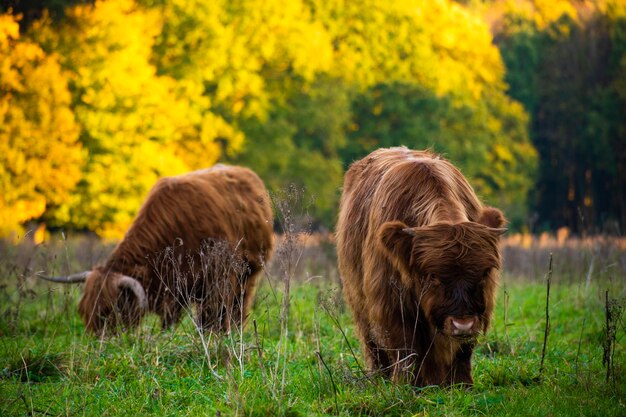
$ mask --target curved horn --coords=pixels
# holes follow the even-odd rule
[[[506,228],[489,228],[489,231],[497,236],[500,236],[506,233],[509,230]]]
[[[134,278],[124,275],[122,275],[118,282],[118,286],[122,288],[128,288],[134,293],[137,298],[140,308],[144,311],[147,307],[147,300],[144,288],[139,281]]]
[[[63,277],[49,277],[37,274],[36,275],[38,278],[49,281],[59,283],[71,284],[76,283],[82,283],[86,281],[86,279],[91,272],[92,271],[84,271],[82,272]]]

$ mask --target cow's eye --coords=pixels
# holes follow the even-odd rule
[[[431,275],[429,280],[432,287],[433,286],[435,287],[441,285],[441,281],[436,277]]]

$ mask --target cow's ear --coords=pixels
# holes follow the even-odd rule
[[[499,209],[491,207],[484,207],[479,218],[478,217],[477,223],[479,223],[495,229],[502,229],[508,223],[503,214]]]
[[[416,232],[401,221],[391,221],[383,224],[380,228],[378,233],[379,241],[383,251],[386,255],[391,263],[398,269],[407,274],[410,268],[410,263],[413,245],[413,239]]]

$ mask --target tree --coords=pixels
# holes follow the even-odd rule
[[[624,151],[625,133],[619,127],[623,119],[623,104],[619,98],[620,60],[624,55],[624,47],[620,45],[620,11],[625,7],[618,1],[599,2],[592,4],[577,4],[562,0],[548,13],[537,5],[542,2],[526,2],[526,9],[511,8],[504,16],[497,39],[508,69],[507,78],[511,85],[510,94],[523,102],[531,115],[531,137],[540,155],[539,172],[531,205],[538,215],[541,227],[551,229],[566,226],[578,233],[616,230],[615,225],[626,224],[624,184],[625,162]]]
[[[96,231],[102,236],[119,237],[128,226],[149,189],[160,176],[177,174],[188,170],[213,165],[222,152],[221,133],[230,129],[220,124],[219,118],[204,114],[206,100],[198,86],[177,81],[170,77],[158,74],[151,61],[154,42],[161,29],[160,16],[155,12],[138,7],[132,0],[95,1],[95,5],[82,5],[66,10],[66,23],[55,27],[50,20],[45,18],[33,24],[30,34],[49,50],[58,52],[62,57],[62,64],[71,74],[72,106],[77,119],[82,127],[81,141],[89,152],[89,158],[76,192],[55,210],[46,214],[51,223]]]
[[[333,35],[338,65],[336,71],[345,71],[343,77],[354,84],[353,113],[348,145],[342,152],[344,166],[378,147],[404,145],[416,148],[430,148],[443,153],[461,167],[483,197],[505,209],[514,226],[518,227],[526,222],[526,200],[535,170],[537,156],[527,136],[528,120],[524,109],[505,95],[504,68],[498,50],[494,47],[487,25],[463,7],[448,1],[421,2],[408,0],[391,4],[376,2],[321,2],[315,6],[322,17],[330,21],[329,30]]]
[[[303,189],[313,199],[309,214],[326,227],[331,227],[334,223],[339,199],[343,168],[338,152],[345,144],[346,139],[345,132],[350,119],[350,102],[348,93],[341,80],[321,76],[307,88],[294,93],[283,102],[273,101],[268,117],[261,119],[253,117],[240,122],[249,140],[241,154],[236,157],[235,162],[253,167],[265,180],[274,194],[279,195],[293,185]]]
[[[38,45],[19,36],[18,17],[4,13],[0,18],[0,235],[5,235],[12,231],[19,231],[20,224],[40,216],[48,209],[61,205],[70,194],[79,180],[85,155],[78,140],[80,129],[70,108],[71,100],[66,77],[55,55],[46,54]]]
[[[164,26],[155,46],[155,60],[160,73],[203,87],[203,93],[209,104],[207,110],[217,116],[221,122],[245,138],[240,155],[237,151],[224,154],[226,161],[247,165],[256,171],[267,183],[271,191],[276,194],[294,183],[316,198],[312,213],[329,225],[333,221],[342,169],[336,151],[344,139],[342,124],[347,118],[347,102],[342,94],[341,83],[323,76],[331,64],[332,50],[330,40],[321,22],[313,20],[307,7],[297,1],[293,2],[248,0],[204,2],[197,0],[177,0],[166,2],[144,2],[163,11]]]
[[[45,211],[42,218],[54,225],[93,230],[104,236],[119,236],[130,222],[147,191],[158,177],[211,165],[218,160],[244,164],[257,171],[275,193],[294,184],[316,198],[310,212],[319,222],[331,227],[335,217],[343,168],[375,147],[405,144],[414,147],[432,146],[460,165],[486,199],[505,208],[515,224],[521,224],[535,156],[527,137],[527,119],[522,107],[505,96],[504,67],[486,24],[466,8],[449,0],[422,1],[418,0],[346,2],[339,0],[300,0],[285,2],[278,0],[129,0],[87,1],[61,0],[57,3],[69,5],[53,19],[45,13],[30,25],[26,35],[49,55],[57,57],[68,78],[72,111],[81,130],[79,140],[88,155],[75,193]]]
[[[531,186],[535,168],[536,154],[527,137],[525,113],[519,104],[514,103],[504,95],[493,97],[476,105],[459,105],[451,96],[437,97],[433,92],[418,86],[402,84],[380,84],[361,96],[354,104],[354,129],[350,136],[349,145],[342,153],[344,161],[352,161],[376,148],[403,145],[416,149],[431,149],[442,154],[456,164],[469,179],[479,195],[492,204],[497,205],[505,211],[513,227],[519,228],[525,223],[525,205],[520,205],[518,201],[524,201]]]

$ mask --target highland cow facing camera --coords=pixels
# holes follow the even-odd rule
[[[154,312],[160,316],[162,327],[166,328],[178,322],[183,308],[195,306],[197,323],[205,330],[229,331],[231,324],[239,325],[243,323],[253,300],[258,276],[265,262],[270,258],[273,245],[273,216],[268,192],[259,177],[247,168],[218,165],[212,168],[160,179],[151,190],[129,230],[105,263],[93,270],[63,278],[45,278],[59,282],[85,282],[85,289],[79,304],[79,312],[88,330],[96,334],[103,334],[108,330],[137,326],[146,312]]]
[[[396,381],[422,386],[429,385],[472,384],[471,359],[477,336],[487,330],[494,306],[495,293],[501,261],[498,243],[506,220],[498,209],[483,206],[462,174],[450,163],[434,154],[400,147],[378,150],[352,165],[345,176],[337,229],[338,262],[346,299],[351,308],[368,366]]]

